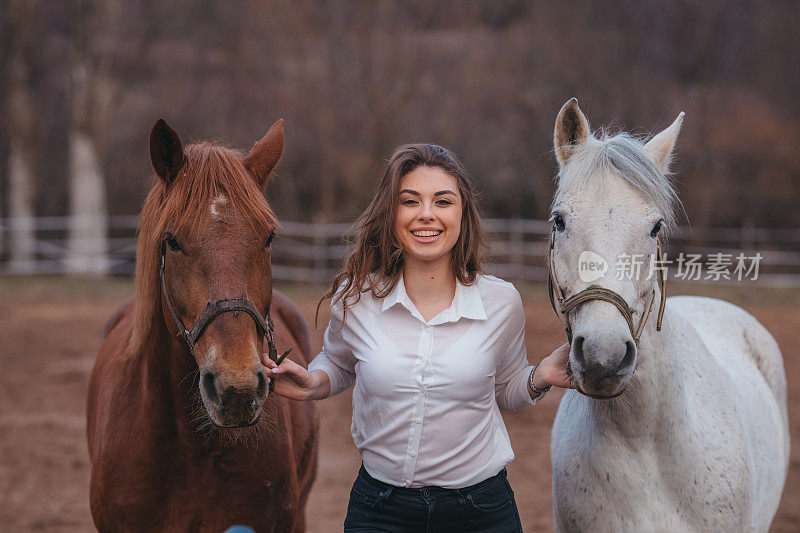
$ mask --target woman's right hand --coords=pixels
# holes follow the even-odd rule
[[[268,375],[274,382],[274,393],[295,400],[314,400],[326,397],[321,392],[323,381],[327,376],[319,376],[325,372],[320,371],[310,372],[302,366],[287,358],[278,365],[264,353],[261,360],[268,369]]]
[[[538,388],[542,389],[549,385],[562,388],[576,388],[572,375],[568,372],[569,358],[571,347],[569,343],[564,343],[553,351],[550,355],[541,361],[536,373],[533,377],[534,386]]]

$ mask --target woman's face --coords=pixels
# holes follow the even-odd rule
[[[431,262],[450,259],[450,254],[458,239],[460,232],[463,207],[456,180],[453,176],[439,167],[420,166],[401,178],[399,203],[395,220],[395,234],[402,247],[406,264],[416,261]]]

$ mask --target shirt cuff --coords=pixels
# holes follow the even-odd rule
[[[308,370],[310,372],[314,370],[321,370],[327,374],[329,378],[331,387],[329,395],[326,397],[331,397],[347,389],[355,383],[355,376],[337,365],[327,357],[324,351],[319,353],[309,365]]]

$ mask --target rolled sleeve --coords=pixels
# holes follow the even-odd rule
[[[356,382],[355,370],[356,358],[349,343],[345,340],[345,329],[343,321],[343,312],[340,301],[331,305],[331,318],[325,332],[322,350],[309,365],[309,371],[322,370],[328,375],[331,385],[331,390],[328,397],[336,395],[352,386]]]
[[[507,346],[502,355],[497,371],[495,385],[495,394],[497,402],[500,408],[509,411],[515,412],[529,405],[533,405],[545,395],[543,393],[532,399],[528,390],[528,379],[532,368],[527,359],[527,354],[525,344],[525,317],[521,299],[518,292],[514,291],[514,296],[508,307],[510,314],[506,322],[508,326],[502,341]]]

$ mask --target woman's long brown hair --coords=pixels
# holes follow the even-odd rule
[[[451,262],[454,278],[464,285],[471,285],[483,271],[483,265],[487,252],[484,232],[476,202],[476,196],[473,184],[462,164],[445,148],[431,144],[409,144],[398,147],[389,160],[377,192],[368,206],[354,224],[355,234],[340,272],[336,275],[328,292],[320,301],[317,307],[326,299],[331,298],[332,305],[341,302],[345,311],[360,300],[362,293],[370,292],[375,298],[384,298],[395,288],[402,274],[404,261],[402,248],[394,232],[395,219],[399,201],[401,178],[420,166],[439,167],[455,178],[462,201],[463,208],[459,238],[452,250]]]

